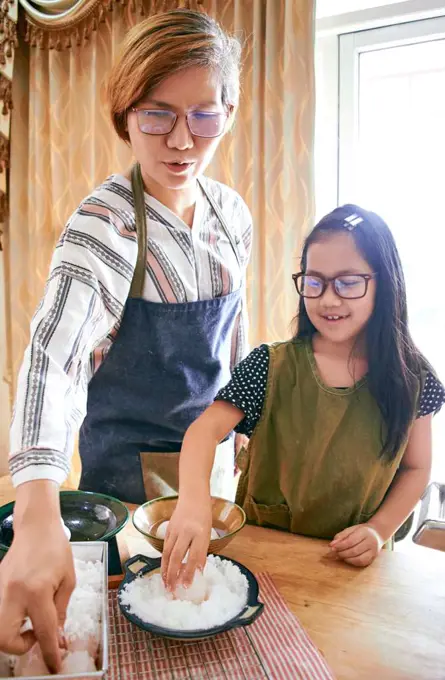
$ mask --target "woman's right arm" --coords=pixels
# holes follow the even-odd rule
[[[91,376],[90,363],[93,350],[107,340],[111,330],[119,324],[129,290],[137,251],[135,240],[124,239],[112,229],[108,223],[93,215],[88,215],[88,204],[82,204],[82,214],[75,214],[62,235],[54,252],[43,298],[32,320],[30,338],[19,374],[10,441],[10,471],[14,486],[40,479],[49,479],[61,485],[68,475],[75,435],[86,413],[88,380]]]
[[[43,299],[34,316],[31,327],[31,340],[20,371],[11,434],[10,470],[13,482],[17,489],[14,513],[14,541],[0,567],[0,649],[10,653],[26,651],[34,639],[33,635],[20,636],[20,628],[25,617],[30,616],[45,659],[52,671],[59,667],[57,620],[63,620],[74,583],[72,554],[61,524],[59,497],[59,487],[69,473],[74,436],[86,412],[88,371],[92,351],[105,339],[120,320],[129,289],[137,251],[135,239],[123,239],[106,219],[88,215],[88,205],[83,204],[83,215],[76,214],[65,230],[55,250]]]

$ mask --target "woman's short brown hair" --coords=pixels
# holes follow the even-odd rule
[[[143,21],[130,30],[123,43],[119,57],[112,69],[108,84],[108,98],[113,125],[119,137],[125,141],[129,140],[126,124],[126,115],[129,108],[134,105],[167,77],[186,68],[199,66],[213,69],[219,75],[222,87],[222,102],[224,106],[236,108],[238,104],[240,84],[240,63],[241,47],[239,41],[225,32],[220,25],[205,13],[189,10],[174,10],[153,16]]]

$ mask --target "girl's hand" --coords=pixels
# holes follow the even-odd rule
[[[165,585],[169,590],[174,591],[177,585],[181,583],[186,586],[192,583],[196,569],[203,569],[205,565],[210,538],[212,523],[211,500],[210,495],[205,495],[200,498],[179,498],[175,511],[169,523],[162,556],[161,571]],[[186,564],[181,564],[189,550]]]
[[[376,530],[368,524],[360,524],[348,528],[338,533],[330,544],[330,548],[336,555],[340,559],[351,565],[358,567],[364,567],[370,565],[378,555],[383,546],[384,542]]]

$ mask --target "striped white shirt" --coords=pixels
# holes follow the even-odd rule
[[[104,359],[119,330],[137,259],[137,246],[134,207],[130,181],[117,173],[109,178],[81,203],[69,220],[55,249],[43,298],[35,313],[31,326],[31,339],[19,374],[10,445],[10,470],[15,485],[35,479],[49,479],[62,483],[68,475],[75,436],[86,414],[88,383]],[[145,194],[147,225],[147,261],[143,298],[151,302],[164,303],[190,302],[223,296],[241,288],[243,299],[240,322],[234,325],[232,364],[236,364],[247,354],[247,315],[245,293],[245,277],[251,249],[252,223],[248,207],[236,192],[217,182],[204,177],[205,186],[220,206],[235,242],[241,266],[219,221],[203,192],[199,189],[192,229],[165,206],[149,195]]]

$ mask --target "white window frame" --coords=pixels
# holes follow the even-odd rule
[[[340,186],[339,131],[340,81],[344,79],[340,70],[340,43],[348,38],[367,40],[381,30],[393,29],[398,32],[404,32],[407,26],[416,31],[422,23],[430,32],[431,22],[443,21],[445,14],[444,0],[405,0],[396,4],[377,7],[355,12],[318,18],[316,22],[315,56],[316,68],[315,174],[316,217],[320,218],[340,203]],[[342,62],[342,69],[346,69],[344,52]],[[352,93],[354,87],[349,85]],[[341,184],[345,186],[344,179]]]
[[[338,127],[339,133],[338,156],[338,202],[341,204],[352,201],[350,189],[354,186],[355,160],[359,130],[358,112],[359,76],[359,62],[361,54],[371,51],[445,38],[445,16],[343,35],[339,39],[339,110]]]

